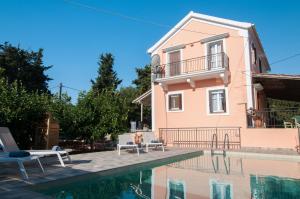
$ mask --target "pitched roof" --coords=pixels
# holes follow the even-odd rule
[[[198,19],[203,20],[208,22],[212,22],[217,24],[230,26],[234,28],[247,29],[253,26],[253,24],[245,22],[241,22],[227,19],[216,17],[211,16],[193,12],[194,11],[191,11],[166,34],[157,42],[151,47],[147,50],[148,53],[152,53],[153,52],[163,43],[167,40],[175,33],[182,28],[182,26],[192,19]]]

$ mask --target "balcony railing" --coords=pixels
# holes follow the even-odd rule
[[[152,67],[152,72],[154,75],[156,80],[158,78],[172,77],[190,73],[201,72],[209,71],[221,69],[227,69],[228,67],[229,60],[227,55],[223,52],[222,53],[214,54],[209,55],[190,59],[184,60],[178,62],[174,62],[161,65],[154,67]]]
[[[276,108],[278,109],[270,108],[266,108],[268,109],[260,110],[252,110],[254,109],[247,110],[247,117],[248,127],[257,128],[300,128],[300,108]]]

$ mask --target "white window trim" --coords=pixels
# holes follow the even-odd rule
[[[227,54],[226,45],[226,38],[221,38],[223,39],[219,39],[208,42],[205,43],[204,47],[205,63],[205,69],[206,69],[209,67],[207,66],[208,62],[207,57],[208,55],[208,45],[212,43],[219,42],[217,41],[222,41],[223,45],[223,51],[226,55]]]
[[[170,91],[172,92],[168,92],[166,95],[167,100],[165,101],[167,102],[166,107],[166,111],[169,112],[173,112],[171,113],[176,112],[184,112],[184,92],[182,91]],[[180,110],[169,110],[169,95],[173,95],[174,94],[181,94],[182,98],[181,101],[182,105],[182,109]]]
[[[175,183],[179,183],[183,184],[183,185],[184,191],[183,189],[184,193],[184,199],[186,199],[186,185],[185,181],[181,180],[177,180],[169,179],[168,177],[167,182],[167,199],[169,199],[170,195],[170,190],[169,183],[170,181]]]
[[[166,76],[166,77],[170,77],[169,62],[170,64],[169,59],[169,54],[173,52],[179,51],[180,53],[180,63],[183,59],[183,49],[181,48],[182,49],[178,49],[166,52],[166,61],[165,59],[166,66],[165,70],[167,75]],[[182,65],[182,63],[181,66],[181,71],[183,71],[182,68],[183,70]]]
[[[222,86],[218,86],[214,87],[210,87],[206,89],[206,107],[207,115],[214,116],[225,115],[229,115],[230,111],[229,110],[229,102],[228,91],[228,87]],[[222,112],[218,113],[219,112],[211,113],[210,114],[210,110],[209,103],[210,105],[209,96],[209,92],[215,90],[221,90],[219,89],[223,89],[225,90],[226,104],[226,112]]]

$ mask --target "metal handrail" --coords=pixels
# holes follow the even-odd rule
[[[274,108],[270,107],[272,108],[265,108],[261,110],[251,109],[247,109],[247,119],[248,127],[261,128],[296,128],[296,126],[293,118],[297,115],[300,115],[300,108],[298,107]]]
[[[204,148],[209,149],[222,147],[232,149],[241,149],[240,127],[191,127],[189,128],[159,128],[159,137],[162,142],[166,145],[176,145],[180,147],[191,147]],[[225,144],[223,143],[225,139]],[[226,139],[225,137],[226,134]]]
[[[214,146],[213,148],[214,144],[214,140],[215,140],[215,146],[216,144],[215,148],[217,148],[217,135],[218,134],[214,133],[212,138],[212,142],[211,147],[213,150]],[[216,139],[214,139],[214,138],[215,138]]]
[[[152,67],[152,72],[155,76],[155,78],[162,78],[166,77],[177,76],[183,74],[194,73],[192,72],[208,71],[216,69],[223,68],[228,69],[229,67],[229,59],[227,55],[223,52],[219,53],[210,55],[193,58],[188,59],[175,62],[168,63],[155,66]],[[172,70],[169,68],[172,67]]]
[[[226,147],[226,142],[227,140],[227,149],[229,149],[229,136],[227,132],[224,137],[224,142],[223,149],[225,149]]]

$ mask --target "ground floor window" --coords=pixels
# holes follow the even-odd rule
[[[226,93],[225,89],[217,89],[215,90],[210,90],[208,94],[209,94],[209,109],[210,113],[225,113],[227,112],[226,101]]]
[[[179,111],[183,110],[182,101],[182,93],[171,93],[173,94],[168,94],[168,107],[169,105],[168,110],[171,111]]]

